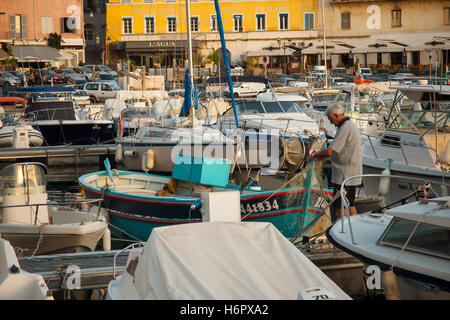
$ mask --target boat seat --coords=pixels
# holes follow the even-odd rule
[[[437,147],[436,145],[436,141],[435,134],[433,133],[429,133],[424,135],[423,137],[428,146],[436,150],[437,154],[441,159],[441,154],[445,153],[445,150],[449,148],[450,133],[444,132],[440,132],[437,136]],[[432,151],[433,157],[437,155],[433,152]]]
[[[139,192],[140,193],[156,195],[156,191],[154,190],[146,189],[143,187],[141,188],[133,186],[116,186],[115,188],[114,186],[114,191],[118,192],[135,193]]]
[[[450,139],[448,139],[447,142],[445,149],[439,153],[439,162],[445,167],[446,167],[450,166]]]

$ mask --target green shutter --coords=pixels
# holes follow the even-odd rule
[[[21,15],[21,38],[24,39],[28,39],[28,31],[27,16],[25,15]]]
[[[11,15],[9,16],[10,26],[10,36],[9,34],[10,39],[16,39],[16,34],[15,19],[15,15]]]

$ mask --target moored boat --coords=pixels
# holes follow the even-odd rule
[[[102,198],[104,207],[108,211],[110,222],[119,229],[124,231],[122,236],[129,234],[145,242],[154,227],[177,224],[196,222],[200,222],[202,217],[201,208],[201,192],[236,190],[241,191],[241,215],[242,221],[263,221],[272,223],[287,237],[293,237],[302,231],[307,232],[313,225],[312,221],[316,216],[324,214],[324,208],[327,197],[331,197],[331,191],[309,186],[305,188],[287,188],[276,190],[256,190],[250,186],[246,188],[236,185],[228,185],[228,177],[230,170],[230,162],[209,158],[210,165],[206,163],[206,158],[198,162],[201,169],[192,169],[176,160],[172,177],[145,173],[119,170],[94,172],[80,177],[79,182],[81,188],[87,198]],[[190,170],[200,172],[201,177],[194,177],[189,174]],[[220,174],[222,179],[217,179]]]

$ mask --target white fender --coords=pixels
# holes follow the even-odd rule
[[[390,169],[388,168],[387,168],[383,170],[381,174],[387,176],[385,177],[381,177],[378,190],[379,195],[385,196],[389,194],[391,180],[389,176],[391,173]]]
[[[103,250],[106,251],[110,251],[111,249],[111,233],[109,229],[110,228],[106,228],[102,236],[103,238],[102,242],[103,246]]]
[[[142,159],[141,167],[144,172],[146,172],[150,170],[154,167],[154,151],[151,149],[149,149],[143,154]]]
[[[119,144],[116,146],[115,157],[115,161],[117,162],[121,162],[123,158],[123,148],[121,144]]]

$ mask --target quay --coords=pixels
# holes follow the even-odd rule
[[[75,145],[47,146],[24,148],[0,148],[0,170],[4,167],[19,160],[22,161],[33,161],[40,162],[48,166],[48,177],[48,181],[77,181],[77,178],[81,175],[103,167],[103,161],[107,156],[113,164],[116,148],[116,144],[98,144],[94,145]]]

